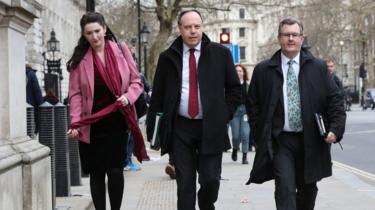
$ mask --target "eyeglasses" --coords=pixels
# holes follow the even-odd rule
[[[296,33],[279,33],[279,36],[281,36],[285,38],[287,38],[292,37],[293,39],[297,37],[301,36],[304,34]]]

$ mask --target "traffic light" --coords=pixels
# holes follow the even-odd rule
[[[363,62],[360,66],[359,71],[359,77],[362,78],[366,78],[367,74],[367,72],[365,68],[364,64]]]
[[[220,33],[220,44],[229,44],[230,42],[230,34],[228,33],[222,32],[224,33]]]

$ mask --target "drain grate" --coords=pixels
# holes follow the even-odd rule
[[[177,204],[176,184],[174,180],[166,181],[147,181],[143,186],[142,193],[137,206],[137,210],[175,210]]]

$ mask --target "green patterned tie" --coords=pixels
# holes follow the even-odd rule
[[[288,115],[289,125],[292,131],[297,132],[303,131],[302,130],[301,113],[300,96],[298,82],[296,75],[293,69],[293,63],[295,63],[294,59],[287,62],[289,66],[287,74],[287,86],[288,108]]]

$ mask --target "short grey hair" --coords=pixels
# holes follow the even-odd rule
[[[284,19],[279,23],[278,34],[280,34],[283,26],[285,25],[289,25],[298,24],[298,25],[300,29],[300,34],[303,35],[303,25],[301,21],[300,21],[296,18],[293,17],[289,17]]]

